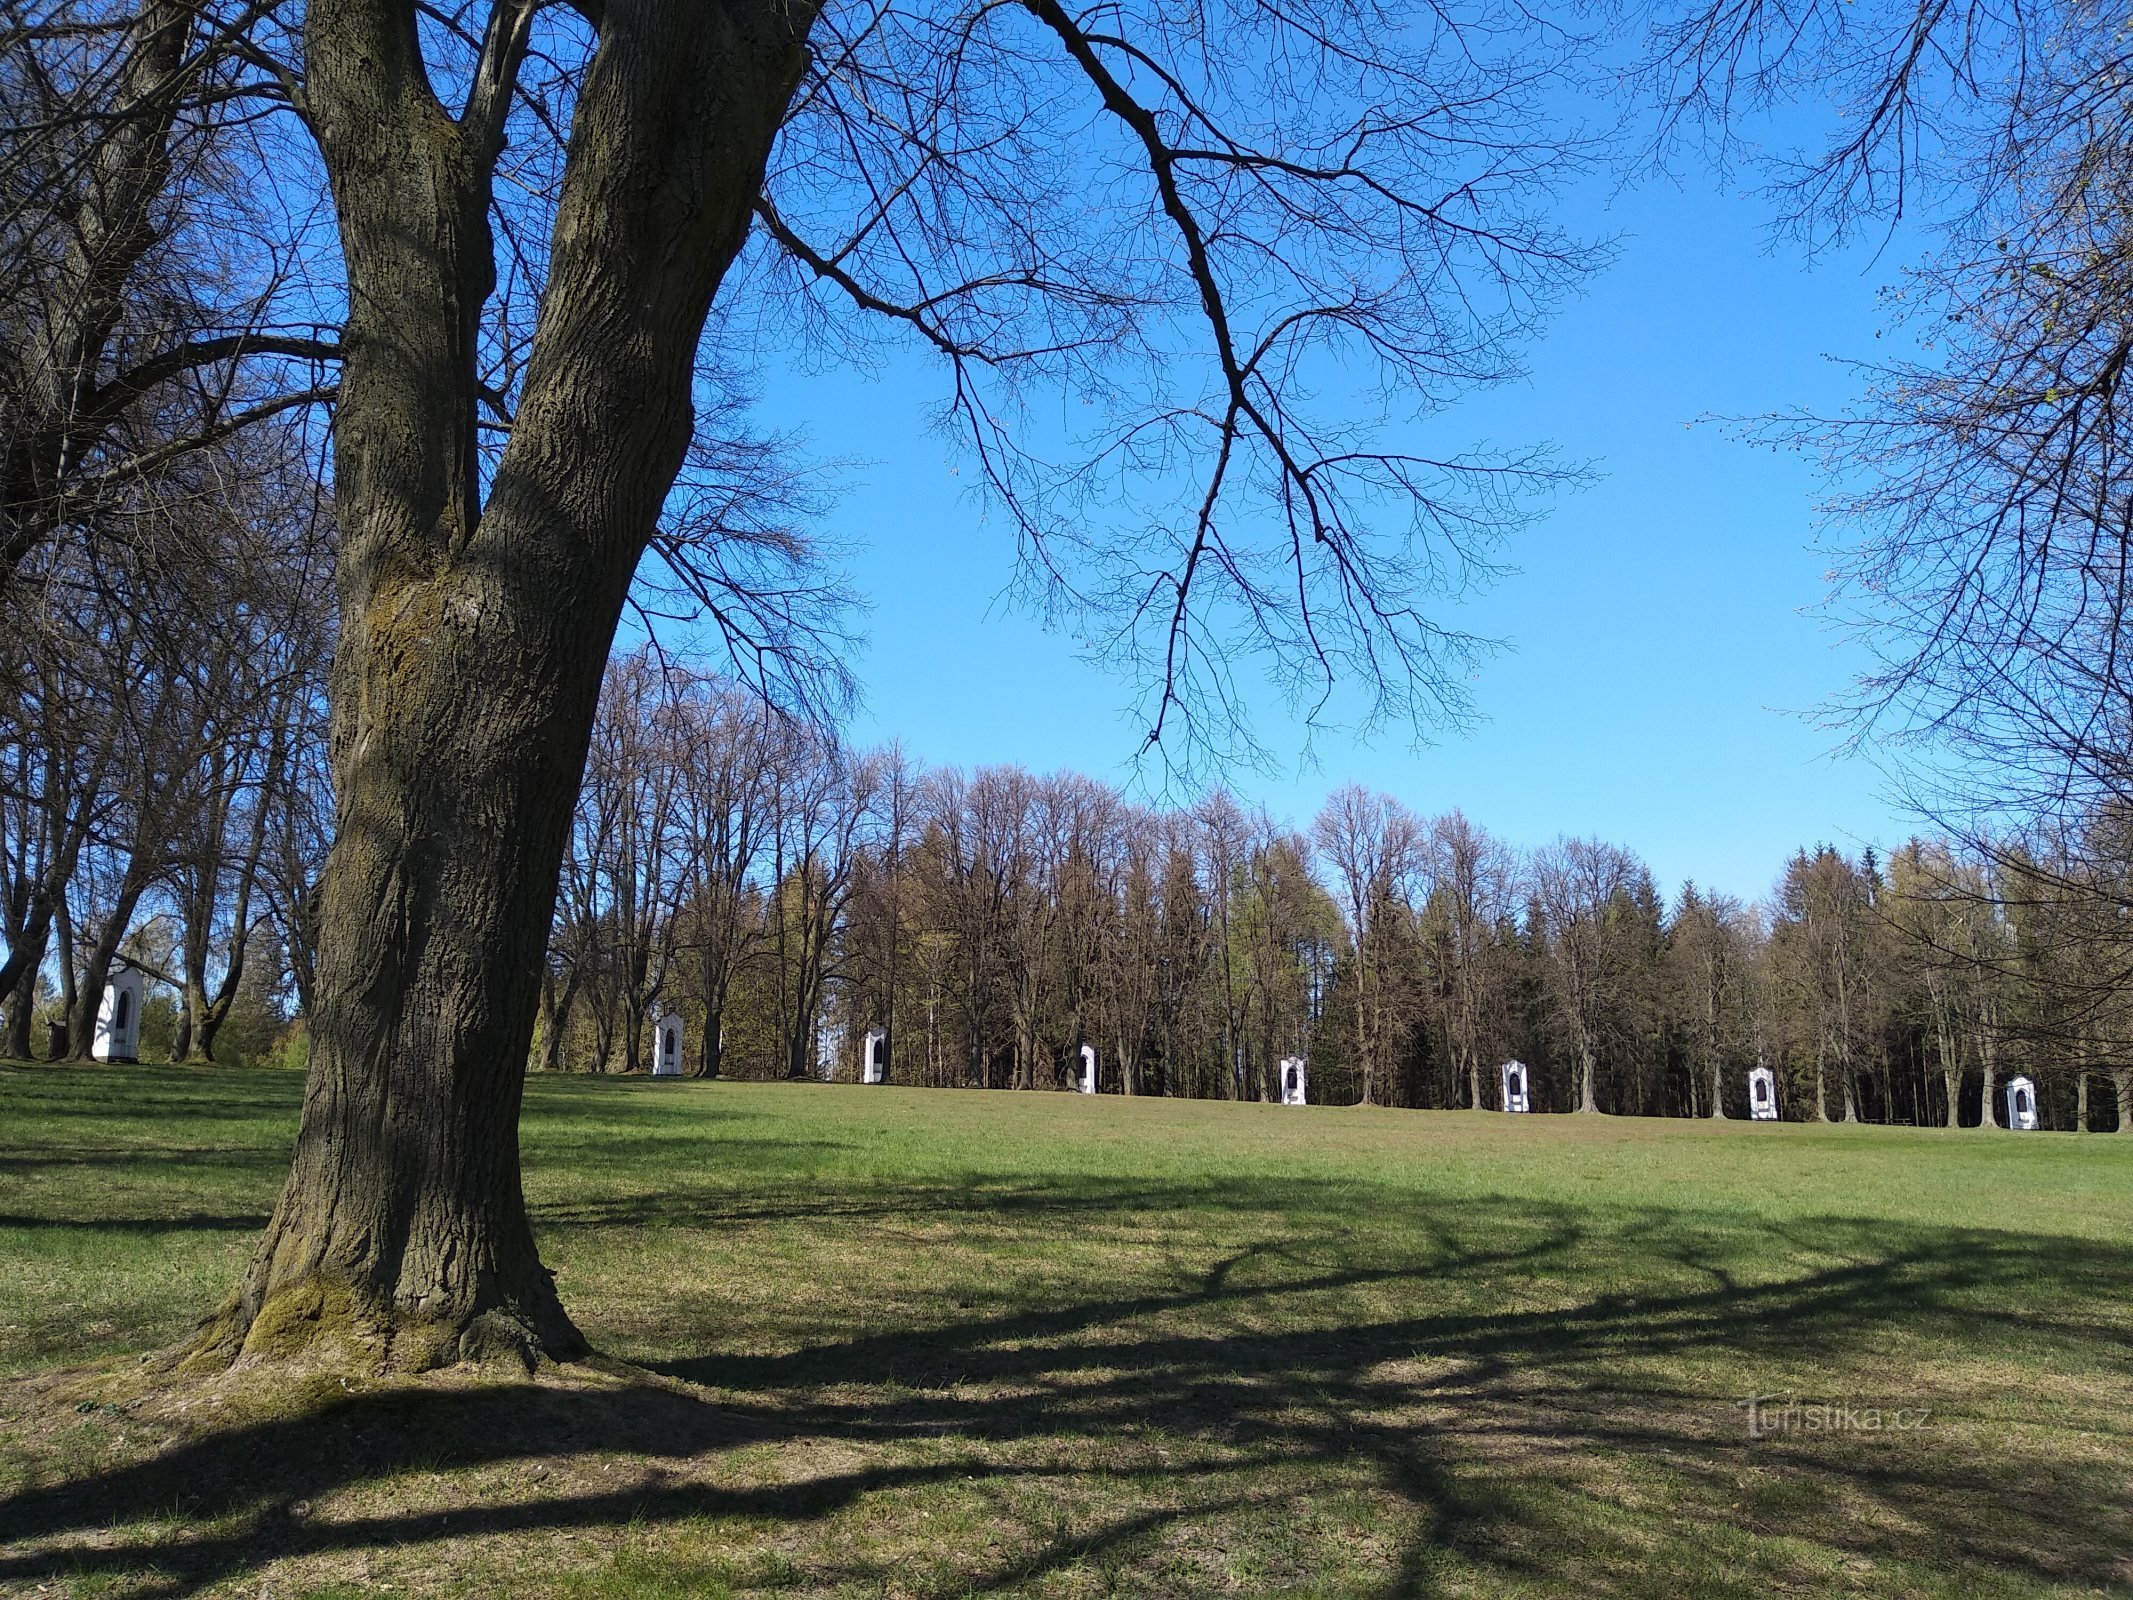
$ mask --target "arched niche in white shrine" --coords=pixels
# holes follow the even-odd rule
[[[1528,1067],[1522,1062],[1514,1059],[1500,1064],[1500,1075],[1503,1110],[1508,1113],[1530,1113],[1530,1076]]]
[[[655,1027],[655,1053],[652,1071],[653,1077],[676,1078],[684,1076],[684,1026],[679,1014],[668,1012],[660,1016]]]
[[[1279,1075],[1280,1103],[1284,1105],[1307,1105],[1307,1071],[1305,1059],[1298,1057],[1287,1057],[1279,1061]]]
[[[91,1052],[95,1059],[112,1062],[131,1063],[137,1060],[141,1008],[145,995],[145,975],[121,957],[113,965],[107,977],[104,993],[100,1002]]]

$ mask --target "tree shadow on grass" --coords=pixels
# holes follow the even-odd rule
[[[1815,1221],[1770,1228],[1745,1260],[1738,1241],[1658,1208],[1595,1219],[1557,1206],[1418,1206],[1399,1252],[1333,1229],[1305,1228],[1213,1255],[1165,1289],[1078,1296],[871,1332],[776,1353],[716,1349],[600,1384],[504,1384],[372,1391],[190,1438],[152,1458],[0,1500],[0,1584],[131,1577],[141,1593],[190,1594],[274,1563],[389,1547],[591,1530],[611,1537],[709,1518],[768,1522],[803,1542],[810,1588],[881,1585],[889,1570],[858,1534],[929,1494],[992,1507],[999,1546],[933,1576],[947,1592],[1028,1592],[1069,1568],[1122,1572],[1150,1593],[1195,1588],[1163,1565],[1177,1550],[1274,1539],[1296,1585],[1353,1556],[1358,1522],[1390,1529],[1370,1583],[1388,1597],[1521,1584],[1581,1593],[1653,1593],[1653,1549],[1693,1575],[1699,1545],[1737,1546],[1716,1593],[1751,1592],[1799,1572],[1777,1570],[1803,1539],[1818,1556],[1958,1581],[1989,1573],[2039,1586],[2122,1584],[2133,1536],[2124,1417],[2085,1419],[2080,1447],[1991,1428],[1988,1413],[1910,1438],[1794,1434],[1751,1442],[1734,1382],[1761,1370],[1834,1374],[1899,1337],[1951,1351],[2075,1350],[2113,1379],[2126,1372],[2122,1314],[2133,1278],[2122,1253],[2071,1241]],[[982,1206],[1026,1239],[1089,1226],[1093,1214],[1229,1207],[1313,1218],[1333,1203],[1310,1185],[1028,1185]],[[460,1502],[309,1516],[297,1509],[347,1490],[432,1471],[459,1485]],[[939,1190],[874,1193],[868,1212],[936,1209]],[[592,1458],[629,1463],[636,1482],[596,1482]],[[1893,1406],[1904,1394],[1838,1394],[1832,1400]],[[530,1473],[568,1462],[551,1488]],[[794,1221],[800,1198],[767,1208]]]
[[[267,1212],[250,1213],[178,1213],[143,1217],[99,1216],[83,1218],[65,1216],[0,1214],[0,1232],[13,1229],[37,1232],[60,1230],[152,1236],[194,1232],[261,1232],[269,1220]]]

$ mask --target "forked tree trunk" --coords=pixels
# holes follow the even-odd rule
[[[21,939],[11,955],[23,958],[23,971],[31,975],[20,982],[0,989],[0,996],[7,996],[4,1030],[0,1030],[0,1057],[23,1060],[31,1059],[32,1050],[32,1024],[35,1011],[36,989],[34,974],[42,965],[49,937],[50,913],[48,907],[43,909],[43,916]]]
[[[337,832],[323,881],[310,1073],[294,1161],[267,1232],[239,1286],[193,1347],[199,1362],[309,1355],[325,1363],[416,1369],[495,1354],[568,1357],[585,1348],[537,1255],[521,1191],[517,1123],[557,879],[608,649],[634,564],[649,538],[690,436],[693,359],[713,292],[744,237],[772,140],[799,77],[810,8],[746,0],[609,0],[576,104],[545,292],[512,435],[481,504],[474,449],[476,329],[494,274],[488,223],[489,174],[503,139],[497,91],[514,77],[534,7],[499,6],[468,112],[456,122],[432,97],[406,0],[312,0],[304,37],[311,120],[331,179],[351,291],[336,439],[340,631],[331,692]]]
[[[692,1076],[701,1079],[716,1079],[721,1073],[723,1050],[722,1032],[723,998],[717,996],[707,1006],[703,1029],[703,1036],[699,1043],[698,1062]]]

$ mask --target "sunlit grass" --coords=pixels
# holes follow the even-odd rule
[[[225,1384],[138,1398],[44,1375],[62,1363],[122,1359],[177,1339],[235,1278],[279,1183],[301,1085],[270,1073],[0,1067],[0,1372],[0,1585],[111,1594],[259,1593],[1039,1595],[2016,1595],[2124,1590],[2133,1569],[2133,1142],[2096,1137],[1389,1112],[825,1087],[538,1079],[528,1085],[527,1180],[545,1253],[586,1334],[628,1366],[522,1384],[459,1376],[421,1387]],[[1856,1430],[1747,1438],[1748,1394],[1848,1407]],[[1924,1424],[1868,1431],[1855,1419],[1902,1410]]]

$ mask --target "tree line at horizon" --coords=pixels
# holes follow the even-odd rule
[[[1098,1050],[1100,1091],[1274,1101],[1280,1060],[1305,1057],[1314,1101],[1414,1107],[1499,1107],[1498,1063],[1515,1056],[1532,1069],[1536,1109],[1690,1116],[1745,1115],[1746,1072],[1772,1067],[1786,1117],[1957,1125],[2004,1119],[1998,1087],[2018,1072],[2036,1081],[2047,1127],[2133,1128],[2133,1065],[2117,1015],[2093,1003],[2114,972],[2115,934],[2066,875],[2085,866],[1914,839],[1886,860],[1821,845],[1794,854],[1765,905],[1686,885],[1670,906],[1632,850],[1576,837],[1523,853],[1455,811],[1425,819],[1394,798],[1345,784],[1303,828],[1216,790],[1184,806],[1146,806],[1083,774],[923,766],[895,745],[872,751],[766,713],[750,695],[635,652],[610,668],[565,868],[535,1041],[538,1067],[645,1072],[658,1015],[681,1016],[691,1074],[855,1081],[864,1033],[887,1032],[891,1083],[945,1087],[1066,1088],[1085,1042]]]
[[[859,1041],[872,1026],[888,1032],[892,1082],[940,1087],[1063,1088],[1083,1042],[1096,1046],[1103,1092],[1271,1100],[1280,1059],[1306,1058],[1314,1102],[1497,1108],[1500,1061],[1530,1065],[1536,1110],[1743,1116],[1747,1071],[1771,1067],[1787,1118],[1974,1125],[2003,1118],[1997,1087],[2018,1071],[2036,1081],[2046,1127],[2133,1128],[2133,1070],[2110,884],[2079,890],[2101,850],[2023,855],[1914,839],[1890,857],[1801,848],[1761,905],[1686,885],[1670,905],[1632,850],[1584,838],[1521,852],[1456,811],[1434,818],[1347,784],[1302,828],[1216,790],[1182,806],[1148,806],[1081,774],[923,766],[895,746],[869,751],[644,647],[609,667],[559,889],[530,1066],[543,1071],[644,1072],[658,1016],[683,1017],[690,1073],[761,1079],[856,1078]],[[260,580],[213,611],[213,596],[127,582],[119,564],[74,576],[73,630],[44,629],[16,699],[0,792],[8,960],[0,1055],[90,1057],[107,975],[122,957],[160,980],[143,1012],[143,1057],[302,1062],[316,932],[310,916],[332,813],[320,715],[330,635],[320,608],[326,564],[256,547],[272,518],[222,527],[224,571],[244,563]]]

